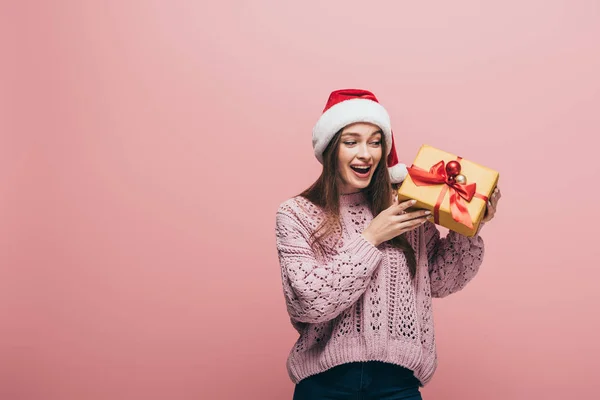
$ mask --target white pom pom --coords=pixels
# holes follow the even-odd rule
[[[407,169],[405,164],[401,164],[399,163],[392,167],[388,168],[389,174],[390,174],[390,178],[392,183],[401,183],[406,177],[408,173]]]

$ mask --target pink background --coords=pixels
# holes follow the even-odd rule
[[[311,184],[321,170],[311,149],[311,130],[331,90],[344,87],[371,88],[391,113],[401,158],[408,163],[424,142],[500,170],[503,196],[496,219],[483,230],[488,252],[480,274],[464,291],[434,303],[439,356],[438,372],[423,392],[425,399],[535,399],[592,398],[598,394],[600,312],[597,186],[600,122],[600,3],[591,0],[407,2],[372,3],[340,0],[323,2],[261,1],[184,2],[180,1],[74,1],[4,2],[0,10],[0,332],[0,398],[8,400],[184,399],[290,399],[293,388],[285,370],[285,358],[296,337],[286,315],[274,242],[274,217],[278,204]]]

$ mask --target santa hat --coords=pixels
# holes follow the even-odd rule
[[[323,153],[336,133],[348,125],[360,122],[371,123],[378,126],[382,131],[386,143],[387,155],[387,165],[392,183],[401,183],[407,175],[406,165],[398,162],[389,114],[378,101],[374,94],[366,90],[354,89],[341,89],[331,93],[321,116],[313,128],[313,146],[316,157],[321,164],[323,163]]]

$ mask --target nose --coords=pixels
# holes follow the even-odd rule
[[[361,144],[359,147],[357,157],[361,159],[369,160],[371,157],[371,155],[369,151],[368,146],[367,144]]]

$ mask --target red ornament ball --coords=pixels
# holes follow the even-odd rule
[[[461,166],[459,162],[457,161],[451,161],[447,163],[446,167],[446,171],[449,177],[454,177],[459,174],[460,174],[461,170]]]

